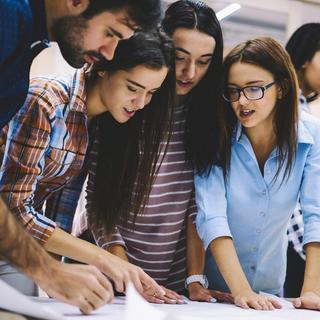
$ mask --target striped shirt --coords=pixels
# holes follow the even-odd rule
[[[184,132],[187,109],[182,106],[175,109],[172,135],[166,154],[152,188],[149,199],[143,213],[137,216],[134,232],[122,225],[118,225],[111,239],[103,235],[103,230],[93,230],[96,241],[99,246],[106,249],[113,245],[120,245],[124,247],[128,258],[131,263],[139,266],[154,279],[159,283],[173,290],[180,291],[184,289],[184,283],[186,276],[186,225],[187,217],[191,216],[195,220],[196,210],[194,195],[194,183],[192,167],[186,163],[186,158],[184,146]],[[92,213],[91,202],[95,168],[91,167],[89,171],[89,178],[87,190],[87,211]]]
[[[83,164],[88,144],[87,118],[85,102],[86,98],[84,70],[79,70],[70,78],[36,78],[31,81],[27,98],[25,103],[18,113],[2,131],[0,135],[0,159],[2,163],[0,173],[0,192],[12,211],[29,231],[33,237],[43,243],[47,241],[56,227],[56,223],[42,215],[41,209],[45,200],[54,192],[66,185],[72,177],[77,176]]]

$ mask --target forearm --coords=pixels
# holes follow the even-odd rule
[[[120,245],[113,245],[108,248],[108,252],[112,253],[113,254],[126,261],[128,261],[128,258],[125,251],[124,247]]]
[[[316,293],[320,296],[320,243],[310,243],[305,246],[306,253],[306,263],[304,281],[302,291],[301,293],[312,291]]]
[[[93,244],[76,237],[66,232],[57,227],[51,236],[44,246],[47,251],[63,256],[65,256],[77,261],[97,266],[101,254],[104,256],[110,256],[111,254]]]
[[[195,226],[192,221],[190,217],[188,217],[187,226],[187,272],[189,276],[197,274],[201,274],[204,272],[205,254],[203,243],[199,237],[196,230]]]
[[[244,273],[241,266],[236,252],[233,243],[232,239],[225,237],[220,237],[211,242],[210,247],[211,252],[215,259],[219,269],[230,290],[233,295],[237,295],[242,292],[252,290]]]
[[[48,266],[48,262],[52,259],[40,245],[21,227],[7,207],[0,196],[0,254],[2,258],[36,280],[41,276],[43,270]]]

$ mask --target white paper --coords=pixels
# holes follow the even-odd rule
[[[64,318],[62,315],[54,311],[49,307],[40,305],[28,297],[22,294],[15,289],[4,282],[5,281],[0,280],[0,308],[13,312],[33,317],[48,320],[63,320]]]

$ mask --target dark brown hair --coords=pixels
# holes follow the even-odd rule
[[[224,60],[222,85],[224,89],[228,82],[229,71],[232,65],[239,62],[255,65],[264,69],[272,74],[277,86],[281,89],[282,95],[276,102],[276,106],[273,125],[276,136],[276,144],[278,156],[278,168],[274,178],[276,179],[282,167],[285,166],[284,178],[289,176],[291,171],[295,156],[297,140],[298,102],[298,83],[294,67],[287,52],[276,40],[268,37],[263,37],[246,41],[235,47],[227,56]],[[229,102],[225,101],[220,106],[220,110],[224,123],[224,127],[220,137],[224,136],[225,143],[221,151],[221,156],[224,160],[223,169],[226,177],[230,166],[232,135],[236,125],[237,119]]]
[[[89,202],[93,206],[88,208],[89,218],[89,223],[92,228],[103,228],[106,234],[110,234],[118,222],[126,224],[130,219],[133,227],[137,214],[143,209],[148,198],[157,167],[157,162],[160,157],[160,141],[165,141],[166,135],[170,130],[173,101],[175,89],[174,51],[172,41],[162,31],[152,33],[136,33],[131,39],[120,41],[116,50],[114,59],[110,61],[104,61],[96,65],[89,76],[91,81],[95,81],[98,71],[106,70],[110,72],[116,72],[120,70],[129,70],[137,66],[142,65],[157,71],[163,67],[169,67],[169,72],[160,89],[154,94],[150,103],[127,122],[120,124],[107,112],[93,120],[98,127],[99,146],[98,151],[98,160],[94,183],[94,191]],[[129,219],[130,212],[134,213],[134,217]]]

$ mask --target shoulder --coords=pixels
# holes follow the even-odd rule
[[[314,144],[315,142],[319,143],[320,139],[320,119],[317,118],[310,114],[306,112],[302,111],[300,115],[300,117],[298,127],[298,142],[302,142]]]
[[[68,77],[39,77],[31,79],[28,94],[23,107],[20,112],[29,112],[33,109],[38,109],[38,112],[44,112],[50,117],[56,112],[56,108],[59,106],[68,104],[70,101],[69,90],[70,86],[70,82]]]

